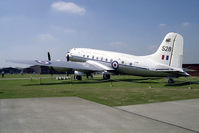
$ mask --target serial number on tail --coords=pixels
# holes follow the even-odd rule
[[[172,51],[172,47],[168,46],[162,46],[162,51],[171,52]]]

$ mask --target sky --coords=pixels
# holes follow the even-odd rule
[[[125,0],[0,0],[0,68],[5,67],[23,67],[23,65],[15,64],[5,61],[12,59],[24,59],[33,60],[38,59],[43,60],[47,60],[47,52],[50,51],[52,60],[66,60],[65,55],[71,48],[77,47],[116,51],[136,55],[146,55],[151,54],[156,51],[166,34],[170,32],[176,32],[182,35],[184,39],[184,54],[183,63],[199,63],[199,7],[199,0]]]

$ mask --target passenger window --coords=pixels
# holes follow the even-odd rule
[[[89,55],[87,55],[87,58],[89,58]]]
[[[124,64],[124,61],[120,62],[123,64]]]
[[[129,63],[130,66],[132,66],[132,63]]]

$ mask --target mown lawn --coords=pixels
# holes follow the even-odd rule
[[[12,80],[0,80],[0,99],[15,98],[21,98],[44,97],[52,97],[75,96],[79,97],[99,103],[111,106],[115,106],[128,105],[148,103],[166,101],[188,99],[199,98],[199,77],[179,78],[175,79],[176,83],[172,85],[169,85],[166,78],[154,78],[131,76],[112,76],[112,81],[105,81],[100,77],[96,77],[93,79],[89,79],[83,78],[83,81],[65,80],[55,80],[56,75],[54,75],[52,79],[50,75],[6,75],[6,78],[26,78],[28,79]],[[30,76],[38,78],[39,79],[30,80]],[[41,81],[38,77],[45,77]]]

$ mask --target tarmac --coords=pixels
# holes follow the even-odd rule
[[[133,133],[131,132],[140,133],[193,133],[199,131],[199,99],[191,100],[180,101],[159,103],[139,105],[116,107],[111,107],[75,97],[60,97],[58,98],[35,98],[13,99],[0,99],[0,133],[69,133]]]
[[[143,117],[166,123],[172,125],[187,129],[197,131],[195,132],[199,132],[199,99],[195,99],[191,100],[185,100],[168,102],[156,103],[149,104],[145,104],[126,106],[116,107],[124,111],[142,116]]]

